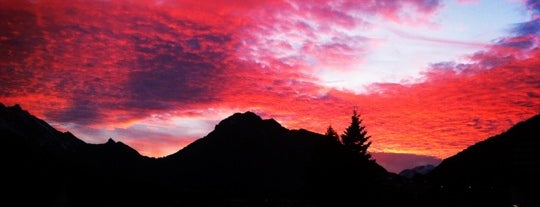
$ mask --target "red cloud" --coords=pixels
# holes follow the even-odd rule
[[[20,103],[33,113],[50,121],[75,127],[80,131],[101,128],[128,127],[147,117],[162,114],[185,117],[206,116],[215,109],[252,110],[268,118],[272,116],[289,128],[301,128],[322,132],[330,124],[339,131],[347,126],[353,106],[358,106],[373,142],[372,151],[403,152],[446,157],[473,143],[500,132],[540,111],[539,64],[536,35],[528,33],[504,39],[487,50],[473,55],[469,64],[449,63],[436,64],[424,74],[425,81],[413,84],[380,83],[372,85],[368,94],[361,94],[329,88],[316,84],[318,80],[309,75],[312,64],[338,64],[361,60],[363,52],[368,52],[371,39],[342,33],[352,26],[370,26],[363,15],[377,15],[392,21],[429,21],[426,17],[439,7],[439,1],[389,1],[360,2],[354,1],[264,1],[219,2],[211,1],[111,1],[9,3],[0,8],[0,67],[4,70],[0,77],[0,99],[6,104]],[[182,138],[151,131],[117,131],[120,140],[132,145],[144,154],[160,156],[171,151],[169,146],[176,148],[188,143]],[[412,10],[420,13],[421,20],[409,19],[403,14]]]

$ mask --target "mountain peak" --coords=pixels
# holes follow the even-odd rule
[[[280,131],[284,129],[278,122],[273,119],[263,119],[256,114],[250,111],[247,111],[243,113],[236,113],[225,119],[220,122],[216,126],[216,130],[226,130],[249,129],[256,129],[254,128],[264,129],[272,131]]]
[[[23,111],[22,107],[18,104],[16,104],[11,107],[9,107],[16,111]]]
[[[219,123],[228,122],[247,121],[258,121],[262,120],[262,118],[253,112],[249,111],[247,111],[243,113],[238,112],[223,120]]]
[[[116,140],[115,142],[112,138],[109,138],[105,144],[110,144],[108,145],[112,144],[116,144]]]
[[[216,127],[217,128],[225,128],[243,126],[250,126],[263,120],[262,119],[262,118],[254,113],[250,111],[246,111],[248,112],[240,113],[236,113],[221,121],[219,123]]]
[[[24,112],[24,111],[20,105],[18,104],[16,104],[12,106],[7,106],[0,102],[0,109],[7,109],[14,112]]]
[[[16,112],[18,113],[23,112],[23,114],[28,114],[28,112],[24,111],[20,105],[18,104],[16,104],[12,106],[7,106],[0,102],[0,109],[6,110],[11,112],[14,113],[12,112]]]
[[[11,106],[6,107],[2,104],[0,108],[0,128],[1,128],[10,132],[16,134],[21,137],[26,137],[30,140],[35,143],[40,143],[37,145],[53,145],[59,147],[56,145],[71,145],[68,143],[73,143],[71,139],[67,141],[64,137],[63,133],[58,131],[44,121],[32,115],[26,111],[22,109],[20,105],[18,104]],[[22,141],[22,139],[18,141]]]

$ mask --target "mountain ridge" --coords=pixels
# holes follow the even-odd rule
[[[429,164],[427,165],[417,166],[413,168],[409,169],[406,169],[400,172],[399,175],[410,179],[414,178],[418,176],[423,176],[427,174],[432,171],[435,167],[435,166]]]
[[[423,176],[410,179],[388,172],[375,162],[362,160],[352,154],[334,139],[303,129],[291,130],[281,126],[275,119],[263,119],[252,112],[236,113],[218,123],[213,131],[184,148],[166,157],[154,158],[143,156],[127,145],[111,138],[100,144],[88,144],[69,132],[61,132],[24,110],[18,105],[7,107],[0,103],[0,135],[7,147],[1,151],[0,161],[4,164],[6,176],[0,178],[8,190],[7,201],[16,201],[23,205],[62,206],[269,206],[345,206],[359,205],[380,206],[474,206],[487,204],[493,206],[535,206],[539,203],[533,188],[539,184],[540,160],[540,114],[519,123],[505,132],[482,141],[445,160],[432,171]],[[87,196],[96,194],[95,189],[99,189],[99,196]]]
[[[236,113],[221,121],[212,132],[177,152],[162,158],[151,158],[140,155],[137,151],[121,142],[117,142],[110,138],[103,144],[89,144],[79,139],[69,132],[60,132],[18,106],[7,107],[0,105],[0,135],[14,141],[8,144],[9,150],[4,152],[2,160],[9,161],[7,167],[13,171],[9,174],[12,179],[4,180],[9,188],[20,189],[11,192],[10,198],[20,198],[29,205],[44,205],[40,200],[50,202],[60,201],[67,206],[102,206],[103,202],[108,206],[149,204],[158,199],[163,206],[174,206],[180,201],[188,206],[211,202],[211,206],[233,202],[228,200],[233,198],[242,200],[241,206],[247,206],[263,204],[269,199],[281,202],[298,202],[305,205],[315,202],[325,206],[340,194],[357,192],[371,195],[367,188],[378,186],[387,173],[385,169],[373,162],[364,162],[347,153],[336,141],[323,135],[305,130],[290,130],[283,127],[275,119],[263,119],[252,112]],[[83,196],[93,194],[92,189],[100,189],[104,197],[90,198]],[[345,190],[356,184],[363,184],[366,189],[354,189],[350,192]],[[38,196],[35,200],[24,199],[24,195]],[[155,191],[138,190],[141,186],[145,189],[155,189]],[[36,171],[43,172],[36,176],[31,173]],[[12,157],[15,153],[23,156]],[[337,189],[330,192],[326,189]]]

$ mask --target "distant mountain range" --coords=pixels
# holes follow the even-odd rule
[[[110,139],[105,144],[88,144],[68,132],[59,132],[44,121],[32,115],[17,105],[9,107],[0,104],[0,136],[3,142],[0,159],[4,174],[0,180],[6,193],[1,197],[4,203],[15,203],[20,206],[246,206],[457,206],[488,204],[495,206],[533,206],[539,204],[533,187],[537,186],[540,166],[540,116],[536,116],[513,127],[509,131],[481,142],[444,161],[430,172],[431,167],[413,170],[414,173],[426,174],[420,179],[410,179],[388,172],[375,162],[363,160],[344,149],[341,144],[326,136],[305,130],[288,130],[272,119],[264,120],[252,112],[237,113],[221,121],[209,134],[175,153],[164,158],[151,158],[143,156],[127,145]]]
[[[400,172],[399,175],[407,178],[412,179],[419,176],[424,176],[432,171],[435,167],[436,166],[430,165],[421,165],[423,166],[418,166],[411,169],[407,169]]]

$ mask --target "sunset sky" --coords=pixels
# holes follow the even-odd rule
[[[51,1],[33,0],[0,0],[0,101],[6,105],[19,104],[25,109],[63,131],[70,131],[89,143],[104,143],[109,137],[128,144],[144,155],[160,157],[173,153],[211,131],[218,122],[236,112],[252,111],[265,118],[273,118],[289,129],[303,128],[323,133],[330,124],[340,133],[349,124],[353,107],[357,107],[373,142],[370,152],[402,153],[445,158],[479,141],[502,132],[511,126],[540,112],[540,2],[535,0],[338,0],[334,1],[312,0],[90,0]]]

